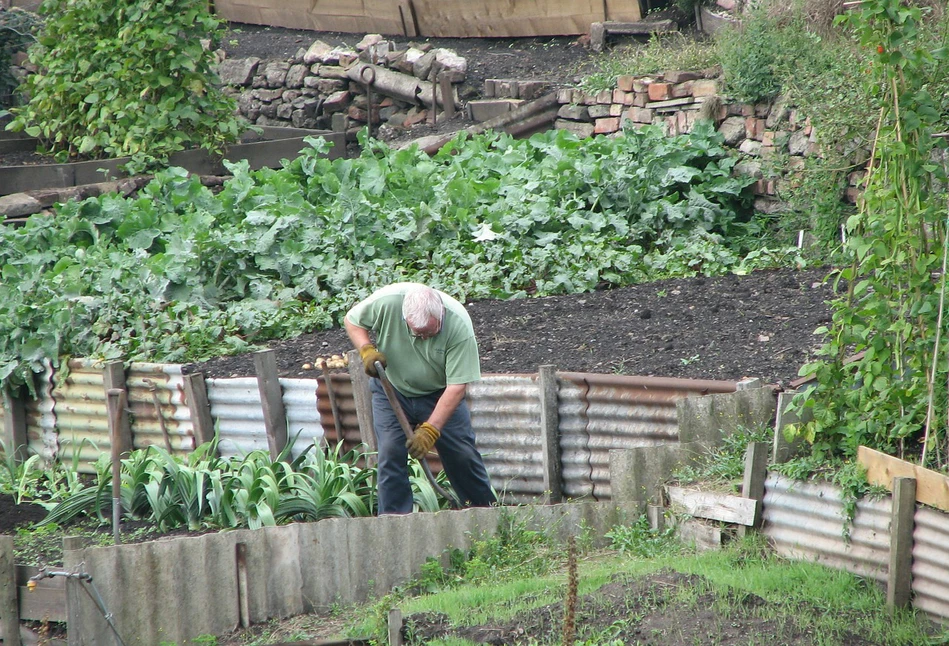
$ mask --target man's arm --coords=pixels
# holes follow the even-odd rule
[[[359,349],[370,341],[369,331],[351,322],[348,317],[344,317],[344,327],[351,341],[356,349]]]
[[[438,429],[441,430],[454,412],[459,404],[465,398],[467,384],[451,384],[446,387],[427,421]]]

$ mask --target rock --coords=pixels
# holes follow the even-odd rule
[[[736,145],[745,138],[745,120],[737,116],[733,116],[725,119],[719,127],[718,131],[723,137],[726,144],[732,146]]]
[[[366,34],[355,47],[357,51],[365,51],[370,47],[384,40],[383,36],[379,34]]]
[[[24,193],[15,193],[10,195],[0,196],[0,214],[8,218],[13,217],[19,217],[39,213],[43,208],[40,201]]]
[[[266,87],[273,88],[281,88],[284,86],[290,67],[289,63],[281,61],[271,61],[265,65],[263,73],[266,83]]]
[[[217,67],[217,71],[223,85],[246,86],[250,85],[261,61],[256,57],[241,59],[231,59],[222,61]]]
[[[448,49],[441,48],[434,50],[436,74],[447,73],[452,83],[459,83],[465,80],[467,69],[467,63],[466,59],[460,56],[455,51]]]
[[[286,86],[290,88],[299,88],[303,87],[305,79],[309,73],[309,67],[302,64],[297,64],[290,67],[286,76]]]
[[[331,52],[333,48],[322,40],[315,40],[306,51],[303,57],[304,63],[311,65],[316,63],[325,62],[324,58]]]
[[[434,52],[429,52],[422,55],[413,65],[413,75],[421,79],[427,79],[436,60],[436,56]]]

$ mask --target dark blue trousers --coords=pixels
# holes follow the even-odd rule
[[[370,382],[372,397],[373,422],[378,448],[378,502],[379,514],[403,514],[413,512],[413,497],[408,475],[406,437],[378,379],[372,378]],[[435,446],[446,474],[461,503],[465,506],[488,506],[496,502],[482,458],[477,448],[466,401],[462,400],[445,426]],[[427,421],[443,390],[420,397],[406,397],[397,392],[398,399],[412,427]]]

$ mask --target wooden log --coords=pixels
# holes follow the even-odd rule
[[[558,393],[558,386],[555,366],[551,365],[539,366],[539,380],[541,403],[541,425],[544,479],[544,488],[547,498],[547,504],[554,504],[562,502],[563,497],[562,482],[562,468],[560,446]]]
[[[275,460],[287,445],[288,438],[287,429],[287,419],[277,372],[276,361],[273,350],[264,350],[255,353],[254,362],[264,419],[265,426],[271,458]]]
[[[949,478],[939,473],[860,445],[857,456],[858,463],[866,467],[868,483],[893,489],[893,479],[897,477],[909,477],[917,479],[916,501],[949,512]]]
[[[759,513],[760,501],[731,495],[683,489],[685,488],[669,486],[666,490],[671,505],[681,506],[690,516],[743,525],[753,526],[756,517]]]
[[[434,83],[416,78],[416,77],[376,65],[364,64],[357,64],[347,69],[346,74],[349,79],[362,85],[371,86],[373,90],[380,93],[402,101],[414,104],[423,104],[428,107],[433,107],[433,101],[444,108],[447,100],[455,101],[453,96],[445,96]]]
[[[20,646],[20,619],[17,595],[18,591],[14,561],[14,541],[12,536],[0,535],[0,628],[2,632],[4,645]]]
[[[206,382],[203,373],[194,373],[184,376],[184,383],[185,395],[191,416],[194,432],[194,440],[197,446],[210,442],[214,437],[214,427],[207,392]]]
[[[914,520],[916,508],[917,481],[910,477],[895,477],[893,481],[893,494],[890,539],[890,553],[887,586],[887,605],[890,611],[907,606],[910,602],[912,594],[912,573]]]

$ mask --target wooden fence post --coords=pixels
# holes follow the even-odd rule
[[[287,427],[287,418],[277,371],[275,353],[269,349],[254,353],[254,362],[264,419],[265,427],[271,459],[275,460],[287,445],[288,438]]]
[[[18,600],[18,590],[14,560],[14,541],[12,536],[0,535],[0,629],[2,629],[2,641],[4,645],[17,646],[21,645],[19,626],[20,622]]]
[[[403,619],[403,615],[401,610],[397,608],[393,608],[389,610],[387,621],[389,644],[391,646],[402,646],[404,642],[402,638]]]
[[[373,425],[371,393],[369,386],[369,378],[366,374],[363,363],[357,350],[350,350],[348,354],[348,369],[352,386],[354,403],[356,411],[361,441],[372,451],[377,451],[377,446]],[[371,462],[368,457],[367,461]]]
[[[767,475],[767,466],[769,459],[769,444],[765,442],[751,442],[746,449],[742,490],[742,497],[753,499],[762,503],[765,491],[765,482]],[[763,504],[758,504],[755,511],[754,525],[750,527],[742,525],[738,527],[738,536],[743,536],[760,526],[761,511]]]
[[[563,499],[561,453],[560,448],[558,386],[555,366],[551,365],[539,366],[539,380],[541,403],[541,424],[544,478],[544,489],[547,493],[547,504],[560,503]]]
[[[107,362],[103,371],[104,389],[106,394],[111,390],[121,390],[126,392],[125,402],[128,400],[124,362],[120,361]],[[119,414],[118,421],[114,437],[118,454],[127,455],[133,450],[133,442],[127,406],[123,406]]]
[[[81,646],[86,643],[82,631],[82,600],[90,601],[90,597],[82,592],[82,584],[77,578],[67,577],[65,581],[67,626],[67,646]],[[73,553],[83,549],[88,543],[88,539],[83,537],[65,537],[63,541],[64,557],[64,569],[78,568],[82,561],[81,557]]]
[[[917,482],[913,477],[893,477],[892,512],[890,534],[890,554],[887,587],[887,605],[890,610],[906,606],[911,599],[913,537]]]
[[[17,463],[23,462],[27,457],[27,439],[25,406],[23,400],[8,388],[3,388],[3,407],[5,411],[4,418],[3,441],[5,449],[15,457]]]
[[[214,427],[207,392],[207,387],[203,373],[193,373],[184,376],[184,388],[194,430],[194,440],[197,446],[212,441],[214,437]]]

